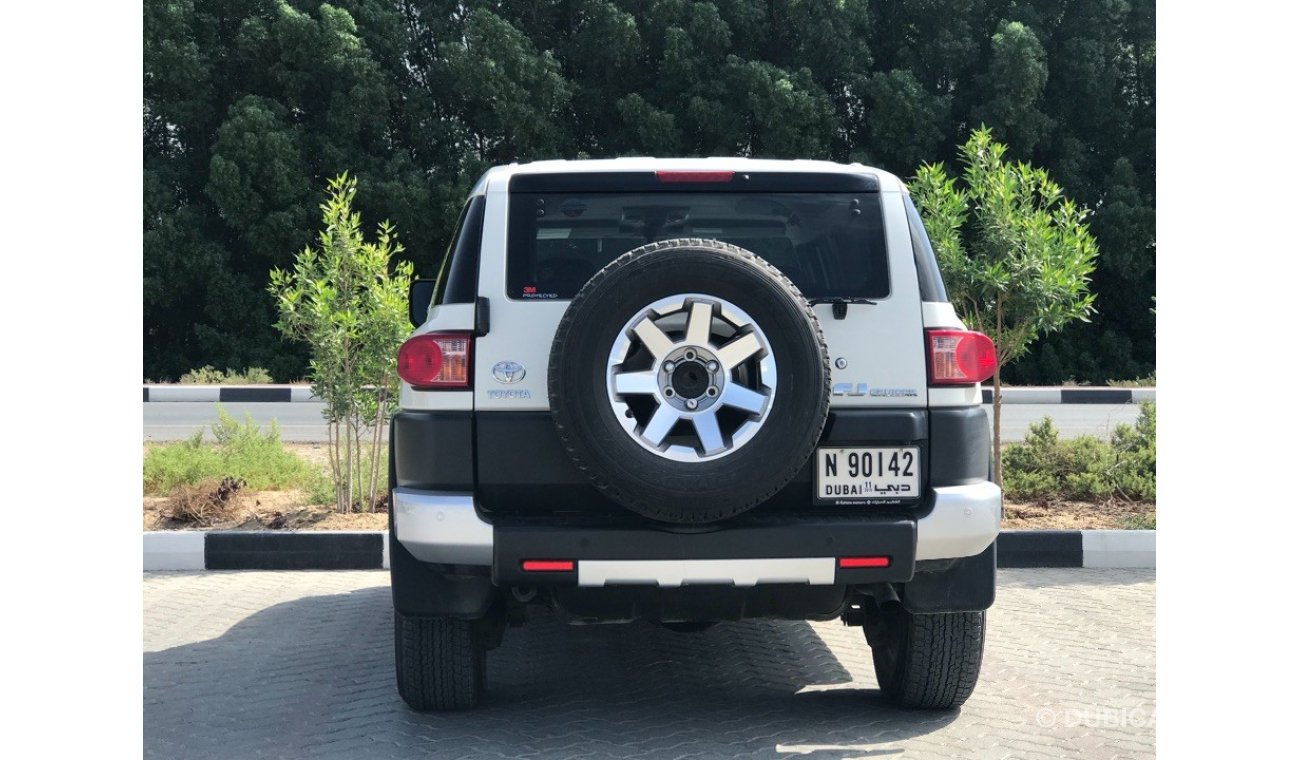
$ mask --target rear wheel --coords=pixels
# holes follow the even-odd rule
[[[474,621],[439,618],[418,618],[408,617],[395,610],[394,617],[396,672],[399,694],[412,709],[422,712],[468,709],[476,706],[482,691],[486,661],[484,636],[479,625]]]
[[[877,680],[886,698],[902,708],[947,709],[960,706],[969,698],[977,682],[984,648],[986,611],[949,613],[913,614],[894,603],[869,615],[864,630],[872,651]]]

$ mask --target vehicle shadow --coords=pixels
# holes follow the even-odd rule
[[[702,633],[678,633],[650,624],[568,626],[546,610],[533,615],[526,626],[508,630],[503,645],[488,655],[487,693],[478,711],[425,715],[411,712],[398,697],[393,677],[391,599],[387,585],[347,593],[305,598],[267,608],[246,617],[217,638],[144,654],[144,736],[146,757],[400,757],[413,753],[460,757],[797,756],[820,758],[888,756],[903,752],[893,743],[947,726],[959,713],[901,711],[886,705],[872,682],[856,681],[808,623],[760,621],[720,624]]]

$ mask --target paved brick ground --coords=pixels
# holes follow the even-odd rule
[[[390,599],[385,572],[162,573],[145,575],[144,735],[146,756],[171,758],[590,757],[747,757],[872,758],[876,757],[1065,758],[1151,757],[1154,753],[1154,572],[1125,570],[1002,570],[980,685],[961,712],[937,713],[895,711],[880,700],[861,630],[834,623],[754,622],[720,625],[702,634],[678,634],[649,625],[566,627],[545,614],[508,633],[504,645],[489,655],[487,703],[476,712],[427,716],[406,711],[393,686]]]

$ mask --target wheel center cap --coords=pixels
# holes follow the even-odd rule
[[[726,373],[713,350],[709,347],[686,345],[671,351],[657,369],[658,385],[661,396],[668,404],[682,412],[703,411],[716,403],[726,383]]]
[[[694,360],[677,365],[672,374],[671,384],[677,396],[687,399],[696,399],[704,395],[708,387],[711,374],[702,363]]]

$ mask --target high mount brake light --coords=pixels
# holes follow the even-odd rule
[[[655,172],[657,178],[660,182],[669,183],[722,183],[731,182],[735,174],[735,171],[700,171],[696,170],[670,171],[661,170]]]
[[[400,378],[418,390],[445,389],[470,389],[470,368],[473,340],[470,332],[437,332],[414,336],[401,346],[398,353],[397,371]]]
[[[927,350],[929,370],[929,381],[931,385],[966,385],[979,383],[991,377],[996,367],[996,353],[992,340],[980,332],[945,329],[932,329],[926,331]]]

